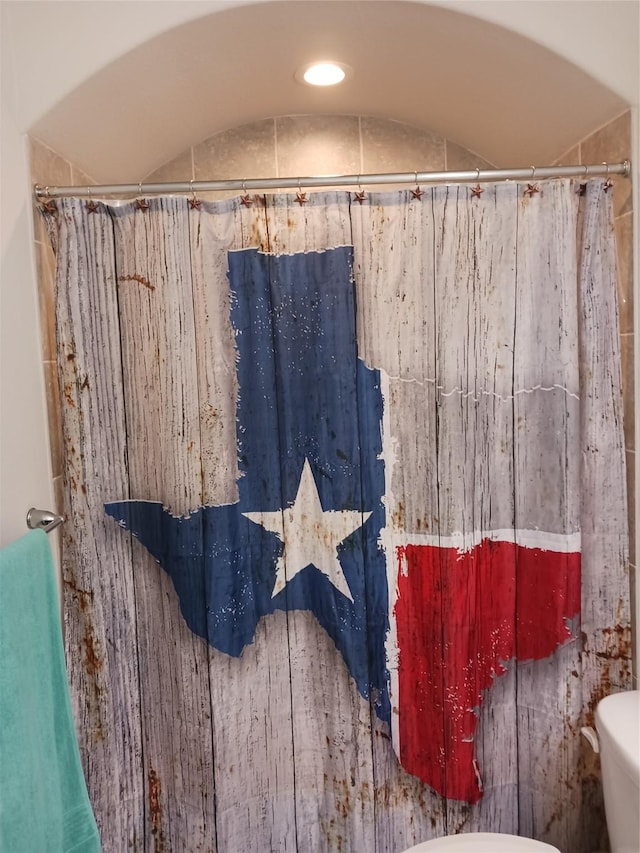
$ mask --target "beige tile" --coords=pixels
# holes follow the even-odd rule
[[[54,510],[57,514],[64,515],[64,480],[63,476],[54,477],[52,482],[53,486],[54,498],[55,505]]]
[[[63,475],[63,442],[61,416],[61,409],[56,362],[48,361],[44,363],[48,419],[51,452],[52,474],[54,478]]]
[[[627,449],[626,454],[626,471],[628,504],[629,538],[629,557],[630,561],[634,566],[636,561],[635,542],[635,452]]]
[[[54,498],[54,504],[53,511],[57,514],[64,516],[64,479],[61,475],[52,479]],[[55,532],[50,535],[52,548],[56,548],[57,551],[58,565],[62,565],[62,552],[64,525]],[[61,583],[60,577],[58,582]]]
[[[276,176],[276,165],[274,123],[274,119],[268,119],[221,132],[203,141],[193,148],[194,180],[226,180],[252,178],[271,177]],[[239,191],[228,191],[212,194],[199,194],[206,198],[227,198],[239,195]]]
[[[43,186],[67,186],[71,184],[71,168],[68,162],[37,139],[31,138],[29,144],[31,183]],[[36,240],[43,243],[49,240],[39,206],[34,199],[33,208],[34,234]]]
[[[34,197],[33,201],[32,210],[34,230],[34,238],[36,242],[48,245],[50,245],[50,240],[42,210],[40,204],[36,202]]]
[[[445,141],[443,137],[430,131],[417,129],[410,125],[394,121],[364,116],[361,120],[363,159],[363,171],[373,173],[398,172],[443,171],[445,167]]]
[[[173,181],[187,182],[195,178],[192,159],[192,150],[191,147],[173,159],[143,178],[143,182],[147,183],[156,182],[175,182]],[[199,179],[206,179],[210,175],[203,175]]]
[[[630,450],[635,450],[634,434],[634,334],[627,333],[620,336],[621,347],[622,388],[623,398],[624,423],[625,447]]]
[[[280,177],[290,177],[358,174],[363,170],[361,162],[359,121],[356,116],[294,116],[276,118],[276,126],[278,173]]]
[[[96,182],[86,173],[79,167],[71,163],[71,184],[74,186],[81,186],[94,185]]]
[[[615,220],[616,243],[617,249],[618,293],[620,320],[620,333],[634,332],[633,302],[633,213],[629,213]]]
[[[32,182],[47,186],[66,186],[71,184],[71,168],[69,162],[36,139],[30,139],[30,165]]]
[[[42,357],[44,361],[55,361],[56,355],[55,306],[55,262],[52,247],[48,244],[36,242],[35,248],[38,284],[39,306],[42,340]]]
[[[581,152],[585,164],[616,163],[631,158],[631,115],[629,110],[590,136],[581,143]],[[616,216],[622,215],[632,210],[632,181],[628,178],[614,176],[614,210]]]
[[[552,165],[565,166],[573,166],[581,164],[581,151],[579,143],[571,148],[555,161]]]
[[[629,567],[630,608],[631,622],[631,634],[634,639],[637,637],[638,619],[638,614],[636,604],[637,600],[636,597],[637,571],[635,565],[631,564]],[[634,674],[632,678],[632,689],[638,690],[638,669],[637,646],[637,641],[632,642],[632,670]]]
[[[449,140],[445,140],[446,150],[446,166],[447,170],[462,171],[477,169],[490,169],[495,166],[473,152],[454,143]]]

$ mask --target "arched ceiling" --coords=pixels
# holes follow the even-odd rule
[[[162,33],[132,49],[76,87],[33,125],[30,132],[86,171],[96,182],[137,181],[193,144],[217,132],[270,116],[317,113],[370,115],[389,118],[433,130],[499,165],[545,164],[553,161],[574,143],[624,110],[628,104],[619,96],[568,61],[539,44],[498,25],[441,6],[401,0],[278,0],[228,8],[196,18]],[[353,67],[353,77],[336,89],[314,90],[293,80],[297,67],[318,58],[333,58]]]

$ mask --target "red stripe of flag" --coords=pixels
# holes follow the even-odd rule
[[[491,686],[493,678],[506,672],[505,664],[514,657],[524,660],[547,658],[559,646],[573,638],[570,625],[580,613],[580,554],[556,552],[485,539],[478,546],[462,554],[455,548],[409,545],[398,549],[398,597],[395,608],[399,654],[398,697],[400,760],[403,767],[446,797],[473,803],[482,797],[482,789],[474,765],[474,741],[483,691]]]

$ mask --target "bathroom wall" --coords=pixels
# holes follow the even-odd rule
[[[156,181],[246,178],[334,174],[361,174],[379,172],[440,170],[485,167],[491,165],[480,157],[432,132],[420,130],[400,122],[364,116],[307,115],[271,118],[219,133],[190,148],[144,179]],[[222,198],[238,192],[208,194],[209,198]]]
[[[48,507],[61,514],[63,510],[63,449],[60,399],[57,374],[54,296],[55,282],[55,257],[42,219],[34,202],[34,219],[33,245],[38,283],[38,295],[41,339],[42,343],[42,370],[45,384],[50,453],[50,469],[55,506]],[[85,185],[93,182],[87,175],[37,140],[30,140],[29,151],[31,182],[47,186],[64,185]],[[57,542],[55,535],[51,542]]]
[[[270,118],[219,133],[191,147],[144,179],[148,181],[193,180],[329,174],[365,174],[370,172],[472,169],[492,166],[476,154],[433,132],[423,131],[398,122],[364,116],[316,116]],[[633,257],[633,206],[630,180],[615,178],[613,193],[616,231],[618,243],[620,321],[625,427],[627,455],[632,591],[635,587],[635,495]],[[44,362],[51,441],[52,475],[58,512],[62,506],[62,446],[59,397],[55,369],[55,333],[53,315],[53,255],[39,217],[35,220],[35,254],[37,258]],[[627,112],[578,142],[557,161],[567,166],[580,163],[620,162],[631,157],[631,112]],[[31,143],[31,169],[34,183],[57,185],[93,183],[86,175],[35,139]],[[201,194],[203,198],[223,198],[236,192]]]

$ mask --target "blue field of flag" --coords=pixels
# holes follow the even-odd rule
[[[358,359],[351,247],[341,247],[325,251],[275,256],[252,249],[229,253],[231,320],[236,337],[238,393],[236,428],[240,476],[238,504],[197,508],[186,518],[174,518],[159,503],[135,500],[105,504],[107,513],[138,537],[172,579],[184,618],[191,629],[221,651],[237,657],[253,638],[260,618],[277,610],[310,610],[338,648],[364,698],[375,692],[378,715],[390,719],[384,644],[388,628],[387,563],[377,541],[384,522],[384,467],[381,442],[382,401],[378,371],[369,369]]]

